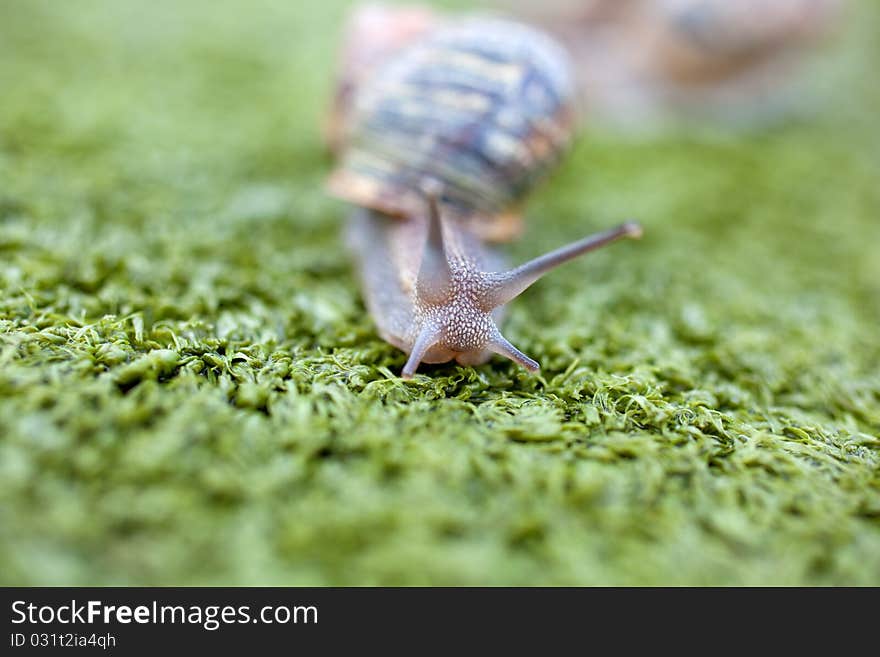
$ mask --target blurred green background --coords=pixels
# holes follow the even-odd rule
[[[522,260],[627,216],[641,218],[647,236],[566,266],[514,302],[505,334],[544,366],[535,377],[500,359],[475,369],[435,365],[407,384],[395,378],[406,357],[376,337],[338,233],[347,209],[321,191],[330,164],[318,132],[330,92],[344,2],[0,1],[0,553],[0,583],[20,584],[880,584],[880,93],[876,75],[880,6],[856,2],[842,39],[819,66],[805,117],[759,131],[690,130],[632,137],[595,127],[586,131],[558,172],[532,199],[526,238],[509,246],[512,259]]]

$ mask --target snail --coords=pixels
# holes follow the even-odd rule
[[[411,379],[420,363],[458,362],[463,365],[479,365],[498,353],[534,372],[540,365],[508,342],[499,329],[506,304],[550,270],[577,256],[624,237],[640,237],[641,227],[633,221],[569,244],[508,271],[503,269],[503,259],[490,242],[511,240],[522,228],[515,207],[532,187],[555,165],[572,137],[574,92],[567,57],[557,44],[538,30],[506,19],[479,18],[446,25],[399,50],[363,82],[349,114],[340,161],[327,182],[330,193],[357,206],[348,223],[347,242],[356,259],[366,303],[383,339],[409,354],[400,376]]]

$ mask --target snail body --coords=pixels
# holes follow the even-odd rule
[[[639,236],[640,228],[632,222],[574,243],[511,270],[503,271],[503,259],[488,242],[510,240],[521,231],[516,208],[536,182],[554,166],[572,137],[574,117],[571,75],[565,53],[545,35],[518,23],[497,19],[477,19],[439,29],[403,49],[366,81],[354,102],[340,164],[328,180],[329,192],[358,206],[350,219],[347,242],[357,261],[367,306],[383,338],[410,355],[401,376],[411,378],[420,362],[436,363],[454,360],[466,366],[485,363],[495,352],[535,371],[539,365],[508,342],[498,329],[507,303],[551,269],[576,256],[620,238]]]

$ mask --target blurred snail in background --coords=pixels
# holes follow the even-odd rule
[[[514,239],[522,227],[516,207],[558,160],[571,139],[576,119],[573,104],[575,93],[568,57],[561,47],[539,31],[509,20],[482,18],[447,23],[424,21],[425,30],[384,31],[368,66],[342,72],[347,91],[337,96],[327,138],[340,160],[327,185],[332,194],[357,206],[349,221],[347,242],[357,261],[366,304],[383,338],[409,355],[401,376],[411,378],[420,364],[455,361],[466,366],[484,363],[496,352],[533,371],[539,364],[514,347],[499,331],[505,305],[551,269],[575,257],[619,239],[640,236],[642,228],[631,222],[572,243],[511,270],[504,270],[502,258],[488,242]]]
[[[539,3],[516,0],[495,0],[494,5],[518,12],[562,41],[576,63],[577,82],[587,116],[633,125],[657,118],[701,117],[716,122],[758,122],[803,109],[803,98],[790,98],[799,80],[798,74],[808,62],[807,55],[833,33],[841,18],[844,0],[545,0]]]

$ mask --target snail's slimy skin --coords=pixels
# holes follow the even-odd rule
[[[538,370],[539,364],[521,352],[502,335],[499,326],[504,314],[504,306],[547,272],[575,257],[625,237],[639,238],[642,229],[637,223],[627,223],[560,248],[512,270],[500,271],[503,262],[496,251],[482,242],[461,223],[443,219],[438,201],[431,197],[426,215],[401,221],[374,211],[358,209],[349,224],[348,243],[356,258],[367,306],[382,338],[410,355],[401,376],[411,378],[420,362],[439,363],[454,360],[463,365],[479,365],[489,360],[493,353],[503,355],[531,371]]]

